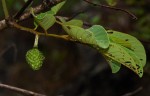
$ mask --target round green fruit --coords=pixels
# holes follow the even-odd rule
[[[33,70],[39,70],[41,67],[45,58],[42,52],[37,49],[39,48],[34,48],[29,50],[28,50],[26,54],[26,59],[27,63],[31,66]]]

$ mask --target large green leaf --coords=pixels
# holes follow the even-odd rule
[[[142,66],[144,67],[146,63],[146,53],[144,48],[140,41],[138,40],[134,37],[130,35],[123,33],[111,30],[108,30],[108,32],[109,36],[112,41],[113,42],[114,42],[123,46],[133,51],[137,56],[141,62]]]
[[[137,74],[140,76],[138,77],[142,77],[143,73],[139,72],[142,71],[136,67],[138,67],[132,56],[123,48],[122,47],[121,45],[113,43],[110,43],[110,45],[108,49],[106,50],[102,50],[104,51],[100,50],[100,51],[104,56],[108,58],[121,64],[122,64],[127,67],[133,71]]]

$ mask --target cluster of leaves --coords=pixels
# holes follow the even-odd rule
[[[83,22],[80,20],[73,19],[69,21],[66,21],[63,17],[59,17],[59,19],[57,20],[54,15],[58,12],[65,3],[65,1],[62,2],[51,8],[51,10],[44,13],[42,13],[35,15],[32,11],[32,13],[34,17],[34,23],[36,27],[39,26],[43,28],[44,30],[48,30],[54,23],[57,23],[61,25],[62,27],[71,38],[75,41],[77,41],[88,45],[98,50],[106,59],[110,65],[111,69],[112,69],[112,73],[115,73],[119,71],[121,67],[121,64],[132,70],[134,72],[141,77],[142,77],[143,73],[143,68],[145,65],[146,61],[146,57],[145,50],[142,44],[134,37],[130,35],[124,33],[111,30],[107,30],[103,27],[99,25],[94,25],[91,27],[87,29],[85,29],[81,26],[83,26]],[[29,64],[33,65],[32,64],[36,65],[37,64],[31,63]],[[107,0],[110,1],[114,1],[112,0]]]

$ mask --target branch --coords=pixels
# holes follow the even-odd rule
[[[19,17],[18,22],[24,21],[25,20],[31,17],[31,15],[30,10],[28,11],[23,14],[22,15],[21,17],[20,15],[20,19]],[[33,8],[33,10],[35,14],[39,13],[47,8],[42,4],[39,5]],[[2,30],[7,27],[6,20],[1,20],[0,23],[0,30]],[[47,6],[52,6],[58,4],[58,3],[64,1],[62,0],[55,0],[55,2],[51,2],[47,3],[46,7]]]
[[[61,35],[51,34],[47,34],[40,32],[37,31],[33,29],[25,27],[20,25],[15,22],[11,21],[7,22],[11,25],[10,26],[18,29],[24,31],[29,32],[36,35],[36,34],[40,36],[45,36],[58,38],[63,39],[68,41],[79,42],[75,40],[70,37],[71,36],[65,35]]]
[[[30,91],[23,89],[12,86],[4,84],[1,84],[0,82],[0,87],[6,89],[17,92],[18,93],[29,96],[47,96],[42,94],[41,94]]]
[[[94,6],[97,6],[111,9],[124,12],[131,16],[132,16],[132,18],[136,20],[137,18],[134,14],[126,10],[119,8],[109,6],[101,4],[97,4],[89,1],[90,0],[82,0]]]
[[[33,0],[28,0],[24,5],[18,13],[17,11],[17,13],[14,17],[14,19],[18,19],[23,13],[33,2]]]

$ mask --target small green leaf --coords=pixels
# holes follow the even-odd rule
[[[111,68],[112,72],[113,73],[117,73],[120,69],[121,68],[121,64],[115,61],[110,59],[111,60],[107,59],[108,62]]]
[[[93,16],[90,21],[92,24],[96,24],[100,22],[101,18],[101,17],[97,15],[98,16]]]
[[[39,70],[41,67],[45,58],[42,52],[41,52],[36,48],[32,48],[34,49],[29,49],[31,50],[27,51],[26,55],[26,59],[27,63],[31,66],[33,70]]]
[[[57,15],[57,13],[65,3],[67,1],[64,1],[59,3],[50,9],[52,10],[50,11],[53,11],[55,16],[56,13]]]
[[[102,26],[98,25],[94,25],[90,28],[86,30],[89,31],[91,31],[93,34],[94,39],[97,43],[98,46],[102,48],[108,48],[109,46],[110,41],[109,43],[109,36],[108,38],[107,32]]]
[[[38,14],[38,15],[34,17],[36,23],[41,26],[44,30],[48,30],[56,21],[55,17],[51,14],[42,13]]]

